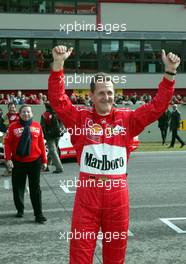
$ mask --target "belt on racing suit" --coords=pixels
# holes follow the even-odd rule
[[[118,175],[110,175],[92,174],[82,173],[81,171],[80,180],[88,180],[103,181],[103,182],[106,181],[122,180],[126,180],[128,175],[126,172],[126,174]]]

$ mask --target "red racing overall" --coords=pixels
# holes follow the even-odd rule
[[[77,153],[78,162],[80,165],[80,186],[77,188],[72,219],[72,236],[70,248],[70,264],[92,264],[96,243],[97,237],[102,239],[103,264],[123,264],[127,245],[127,237],[129,218],[129,204],[128,191],[126,177],[127,162],[130,154],[131,145],[133,137],[142,132],[146,126],[158,119],[167,108],[172,97],[174,84],[175,81],[170,81],[164,78],[159,85],[158,93],[151,102],[140,107],[134,111],[127,109],[120,108],[120,109],[113,108],[108,116],[102,116],[96,113],[94,108],[90,109],[83,107],[74,107],[65,92],[64,87],[64,75],[62,70],[58,72],[52,72],[49,78],[49,100],[52,107],[71,135],[71,140]]]

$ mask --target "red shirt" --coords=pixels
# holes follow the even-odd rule
[[[18,120],[19,120],[19,112],[18,114],[17,112],[12,114],[10,113],[5,114],[7,115],[9,121],[9,125],[14,122]]]
[[[32,142],[30,154],[29,156],[23,157],[16,155],[16,151],[24,128],[21,125],[19,121],[16,121],[11,124],[8,129],[4,140],[5,148],[5,159],[8,160],[14,160],[22,162],[31,162],[37,159],[41,156],[42,160],[42,163],[47,163],[46,153],[45,148],[44,139],[42,129],[39,123],[35,121],[33,121],[30,127],[31,132],[32,136]]]

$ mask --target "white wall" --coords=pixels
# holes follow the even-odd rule
[[[0,29],[23,29],[27,30],[31,29],[31,30],[35,29],[44,30],[56,30],[56,31],[60,30],[60,24],[72,24],[75,20],[77,23],[86,24],[84,23],[95,24],[96,22],[96,16],[94,15],[56,15],[48,14],[50,15],[42,14],[2,14],[1,12],[0,17]]]
[[[120,24],[127,23],[127,31],[181,31],[185,32],[186,30],[185,23],[186,25],[186,11],[182,5],[156,4],[143,4],[101,3],[101,22],[104,24],[109,23],[116,24],[116,23]],[[72,15],[34,14],[6,14],[0,13],[0,29],[26,29],[24,30],[32,29],[55,30],[59,30],[60,23],[65,24],[72,24],[76,19],[77,23],[85,24],[87,23],[92,24],[96,23],[96,15]]]
[[[127,31],[186,31],[186,10],[184,9],[184,5],[157,4],[128,4],[116,3],[118,4],[110,3],[101,3],[101,20],[103,24],[111,23],[112,24],[127,24]]]
[[[49,74],[0,74],[0,90],[16,90],[20,89],[23,90],[38,89],[42,89],[46,90],[48,83],[48,78]],[[115,88],[140,89],[148,89],[157,88],[158,84],[162,78],[162,74],[134,74],[136,75],[130,74],[132,75],[126,75],[127,84],[123,84],[121,77],[125,75],[118,75],[120,79],[120,83],[115,84]],[[77,73],[76,78],[73,75],[73,83],[72,80],[72,75],[65,75],[69,77],[68,82],[70,83],[65,88],[72,89],[85,89],[89,88],[89,79],[91,78],[86,78],[87,75],[78,75]],[[176,88],[186,88],[186,74],[177,74]],[[93,75],[95,74],[90,74]]]

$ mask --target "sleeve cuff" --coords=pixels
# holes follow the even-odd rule
[[[11,156],[5,156],[5,161],[11,160]]]
[[[165,85],[171,86],[175,84],[176,80],[171,80],[173,81],[166,79],[168,78],[163,77],[163,82],[164,80]]]
[[[48,163],[47,159],[42,159],[42,163],[44,163],[48,164]]]
[[[51,76],[54,77],[58,77],[64,74],[64,70],[57,71],[53,71],[51,68]]]

